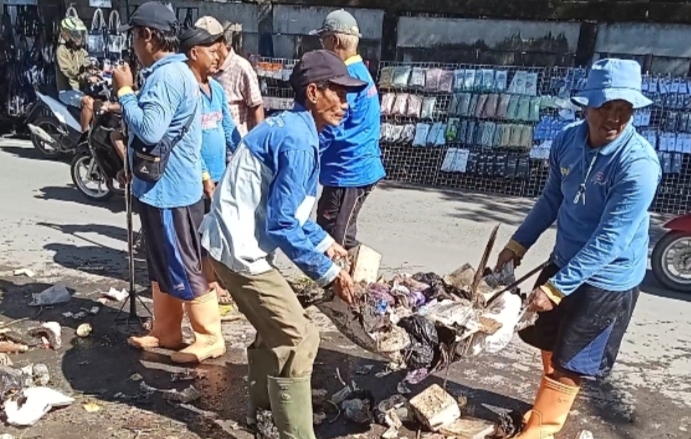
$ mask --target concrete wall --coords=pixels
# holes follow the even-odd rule
[[[234,3],[216,0],[212,2],[170,0],[165,3],[171,3],[178,12],[178,17],[181,21],[185,18],[186,8],[191,8],[195,20],[199,17],[207,15],[213,16],[221,22],[228,21],[242,24],[243,30],[243,47],[246,52],[251,53],[257,53],[259,42],[259,5],[247,3]],[[131,12],[139,5],[146,2],[148,0],[129,0]],[[122,21],[126,22],[127,12],[122,12]],[[121,0],[123,10],[125,2]]]
[[[689,73],[691,54],[691,46],[688,41],[691,34],[691,25],[660,24],[644,23],[617,23],[615,24],[598,24],[595,48],[596,56],[613,55],[628,55],[639,60],[652,55],[649,65],[649,70],[653,73],[670,73],[676,75]]]
[[[321,47],[319,39],[313,36],[308,36],[309,32],[322,26],[325,15],[338,8],[322,7],[318,6],[308,7],[289,5],[277,4],[273,6],[272,19],[274,56],[282,58],[293,58],[301,56],[303,52]],[[365,59],[374,60],[379,60],[381,52],[382,24],[384,12],[380,10],[345,8],[357,19],[362,36],[360,47],[361,53]]]
[[[474,63],[546,65],[569,65],[577,49],[580,31],[580,25],[576,23],[500,20],[463,19],[418,17],[405,17],[399,17],[397,29],[397,60],[413,61],[444,62],[450,61]]]

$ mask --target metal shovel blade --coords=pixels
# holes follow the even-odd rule
[[[39,127],[32,124],[28,124],[28,127],[32,134],[34,135],[43,141],[47,143],[52,144],[56,143],[56,140],[48,133],[43,129]]]
[[[478,287],[481,281],[484,276],[484,272],[487,265],[488,260],[491,253],[496,240],[497,235],[500,224],[497,224],[494,228],[491,233],[484,252],[479,265],[475,274],[475,277],[471,286],[471,292],[474,297]]]

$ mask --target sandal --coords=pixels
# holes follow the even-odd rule
[[[225,306],[232,305],[235,303],[229,293],[225,289],[223,293],[219,293],[217,289],[217,291],[218,301],[219,305]]]

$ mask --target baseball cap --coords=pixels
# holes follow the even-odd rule
[[[193,27],[188,29],[179,37],[180,41],[180,48],[181,52],[186,52],[196,46],[207,46],[216,43],[224,35],[220,34],[211,34],[205,29]]]
[[[169,32],[175,30],[178,25],[178,21],[173,11],[163,4],[155,1],[149,1],[139,6],[131,15],[127,24],[123,25],[118,28],[118,32],[126,32],[135,27],[144,27],[165,32]]]
[[[355,18],[348,12],[342,9],[329,13],[326,17],[321,28],[311,31],[309,35],[321,35],[325,33],[335,33],[354,36],[361,37],[359,27]]]
[[[218,20],[211,16],[204,16],[195,21],[194,27],[206,30],[209,34],[214,35],[220,36],[224,34],[225,29]]]
[[[297,64],[296,64],[290,77],[290,82],[291,86],[296,93],[306,88],[309,84],[321,82],[327,82],[344,87],[348,89],[360,89],[365,87],[367,83],[349,75],[347,68],[343,60],[334,53],[326,50],[316,50],[305,53]]]

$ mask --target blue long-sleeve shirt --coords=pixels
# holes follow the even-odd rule
[[[186,135],[172,148],[170,158],[163,175],[158,181],[152,182],[144,181],[134,177],[132,185],[133,195],[142,202],[160,208],[182,207],[194,204],[202,198],[201,117],[199,86],[195,77],[186,64],[187,57],[181,54],[170,54],[159,60],[143,72],[146,78],[138,95],[131,93],[123,95],[119,99],[122,108],[123,118],[130,132],[130,144],[135,134],[143,143],[154,146],[165,137],[172,138],[179,134],[190,118],[193,120]],[[128,148],[128,155],[131,163],[133,152],[132,148]]]
[[[202,245],[213,258],[237,273],[255,275],[272,270],[273,256],[278,248],[306,274],[322,286],[331,283],[341,270],[325,253],[335,240],[309,218],[317,196],[319,169],[319,142],[315,122],[310,113],[298,103],[295,108],[267,119],[256,127],[241,140],[213,196],[210,212],[205,218],[201,227]]]
[[[232,154],[235,150],[240,137],[227,105],[226,95],[222,86],[215,79],[209,79],[210,95],[201,89],[202,101],[202,114],[201,118],[202,138],[201,154],[202,158],[202,172],[208,174],[212,181],[216,183],[220,180],[226,168],[227,157],[228,153]]]
[[[645,275],[647,264],[650,220],[648,210],[655,196],[661,177],[661,170],[657,155],[651,145],[637,133],[631,123],[615,141],[600,148],[592,148],[587,145],[588,125],[582,121],[567,126],[553,142],[549,160],[549,176],[542,195],[511,240],[524,249],[529,249],[546,229],[557,221],[557,235],[552,260],[561,269],[548,283],[562,295],[569,295],[585,283],[610,291],[627,291],[641,284]],[[580,187],[585,182],[584,197],[579,197]]]
[[[365,64],[360,56],[354,56],[345,61],[350,76],[368,83],[362,91],[347,93],[348,109],[342,123],[337,127],[327,127],[320,133],[321,161],[320,183],[325,186],[340,187],[359,187],[371,185],[384,178],[386,174],[381,160],[380,139],[380,104],[377,88]]]

